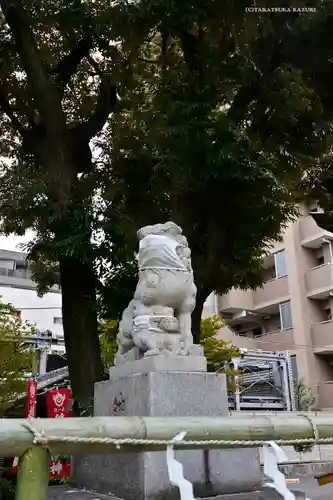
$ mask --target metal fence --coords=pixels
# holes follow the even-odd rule
[[[161,451],[171,444],[183,449],[214,449],[240,447],[259,447],[270,441],[283,446],[299,444],[333,444],[333,415],[323,415],[289,414],[282,416],[256,416],[247,418],[217,417],[104,417],[57,419],[0,419],[0,455],[4,457],[20,456],[16,495],[16,500],[46,500],[49,477],[49,462],[50,454],[57,455],[94,454],[136,451]],[[175,445],[173,438],[182,431],[186,431],[186,438]]]

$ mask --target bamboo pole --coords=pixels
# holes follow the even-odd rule
[[[333,416],[327,415],[311,416],[311,420],[301,415],[293,416],[263,416],[244,418],[222,417],[128,417],[124,416],[59,419],[33,419],[28,421],[37,429],[44,432],[45,437],[50,436],[57,436],[58,442],[50,441],[47,446],[53,454],[86,454],[89,450],[89,454],[116,451],[126,451],[133,449],[137,451],[165,449],[165,445],[147,444],[128,446],[123,446],[118,450],[115,445],[98,443],[94,442],[82,444],[78,442],[60,442],[64,438],[92,438],[170,440],[178,433],[182,431],[187,431],[185,440],[195,440],[199,441],[212,440],[260,440],[264,441],[273,440],[310,439],[314,437],[313,425],[317,430],[319,438],[333,438]],[[7,457],[20,456],[33,444],[33,433],[23,426],[27,421],[20,419],[0,419],[0,456]],[[189,448],[231,448],[233,444],[212,446],[203,444],[199,446],[189,446]],[[240,447],[244,445],[238,443],[233,446]]]
[[[39,446],[33,446],[26,451],[20,458],[19,465],[19,469],[16,488],[15,500],[47,500],[49,476],[49,454],[46,448]]]

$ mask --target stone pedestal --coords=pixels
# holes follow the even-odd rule
[[[95,384],[95,416],[123,415],[130,416],[218,416],[228,415],[228,403],[225,376],[221,374],[214,374],[203,371],[196,372],[195,368],[204,369],[203,360],[195,360],[196,356],[182,357],[158,356],[122,365],[111,370],[112,380]],[[146,452],[93,456],[75,459],[74,467],[74,478],[79,486],[128,500],[165,500],[178,498],[178,492],[170,484],[167,473],[166,452]],[[206,451],[201,450],[177,451],[176,455],[183,465],[185,477],[193,483],[196,497],[205,497],[223,493],[243,492],[255,489],[261,484],[261,476],[258,450],[252,449],[219,450]],[[177,366],[183,366],[194,371],[177,370]]]

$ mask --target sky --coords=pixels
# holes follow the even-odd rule
[[[0,234],[0,250],[24,251],[23,249],[18,246],[23,243],[24,244],[28,243],[32,240],[34,236],[34,232],[32,230],[28,230],[25,234],[24,236],[17,236],[13,235],[7,236],[1,236]]]

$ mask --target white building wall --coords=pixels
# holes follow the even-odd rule
[[[54,318],[62,318],[61,303],[61,293],[46,293],[43,297],[39,298],[36,291],[3,286],[0,286],[0,295],[3,301],[11,303],[19,311],[21,311],[21,318],[34,324],[39,330],[49,330],[56,336],[63,336],[63,329],[62,324],[54,323]]]
[[[203,308],[202,318],[205,319],[214,315],[218,315],[217,297],[215,293],[211,293],[206,300],[206,301]]]

